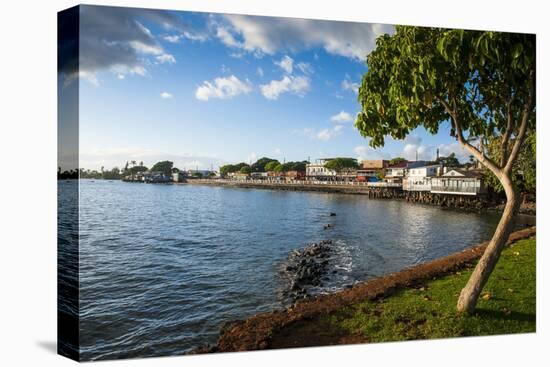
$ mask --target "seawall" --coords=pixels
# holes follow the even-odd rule
[[[492,204],[485,195],[456,195],[444,194],[416,191],[405,191],[400,187],[384,187],[368,186],[364,184],[351,183],[345,184],[295,183],[285,183],[242,181],[244,182],[225,180],[198,180],[188,180],[188,184],[243,188],[249,188],[275,190],[290,191],[302,191],[364,195],[374,199],[398,199],[410,202],[464,210],[477,211],[489,208]]]

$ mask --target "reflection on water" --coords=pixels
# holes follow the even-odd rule
[[[197,186],[153,185],[98,181],[81,181],[80,236],[80,324],[83,359],[101,359],[180,354],[205,343],[214,343],[222,323],[281,307],[280,290],[282,283],[278,270],[290,251],[324,239],[332,239],[338,246],[339,259],[334,265],[342,269],[323,285],[325,291],[340,289],[347,285],[452,253],[488,239],[495,227],[499,215],[495,213],[482,215],[445,210],[398,201],[370,200],[362,196],[335,194],[275,191]],[[331,228],[323,229],[325,224],[331,224]]]

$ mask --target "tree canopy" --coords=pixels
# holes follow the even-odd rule
[[[243,162],[236,164],[231,164],[225,165],[220,167],[220,175],[224,177],[227,176],[228,173],[239,172],[242,168],[246,166],[248,167],[249,165]]]
[[[512,173],[512,179],[523,192],[536,193],[536,130],[528,132],[518,157],[513,166]],[[502,153],[500,147],[500,139],[494,138],[489,138],[487,144],[487,150],[490,157],[495,161],[500,161]],[[495,175],[490,171],[485,171],[484,179],[487,185],[497,192],[503,192],[503,186]]]
[[[473,137],[503,135],[503,145],[508,145],[512,133],[525,134],[526,129],[534,126],[534,115],[529,113],[534,110],[535,53],[535,35],[523,34],[454,30],[405,26],[397,26],[395,35],[383,35],[377,39],[377,48],[367,56],[368,71],[363,77],[358,97],[362,107],[355,124],[362,135],[371,138],[369,144],[373,147],[384,146],[384,138],[388,135],[396,139],[403,139],[415,128],[422,126],[432,134],[437,133],[441,124],[451,121],[451,135],[469,147],[475,148],[467,138]],[[490,159],[484,158],[479,150],[470,150],[475,157],[497,167]],[[502,158],[507,158],[517,149],[507,150]],[[520,129],[524,115],[526,119],[525,129]]]
[[[137,166],[133,166],[128,169],[127,172],[129,172],[131,174],[135,174],[139,172],[143,172],[148,171],[148,168],[146,166],[142,166],[138,165]]]
[[[275,159],[274,159],[266,157],[259,158],[256,162],[251,165],[252,172],[265,172],[266,170],[266,165],[271,162],[279,162]]]
[[[325,168],[333,170],[338,173],[340,173],[343,171],[352,169],[356,169],[358,168],[358,164],[357,159],[351,158],[347,158],[339,157],[330,160],[325,163],[324,166]]]
[[[252,171],[251,167],[247,165],[242,167],[241,167],[239,171],[241,173],[246,174],[250,174]]]
[[[170,175],[173,167],[173,162],[171,161],[161,161],[157,163],[151,168],[151,172],[161,172],[167,175]]]
[[[281,164],[278,162],[280,161],[274,160],[269,162],[264,166],[265,171],[274,171],[275,167],[276,167]]]
[[[455,154],[456,153],[451,153],[448,157],[443,156],[436,159],[435,163],[439,164],[443,164],[446,167],[452,168],[459,167],[460,163]]]
[[[393,165],[398,164],[403,162],[407,162],[407,160],[405,158],[401,157],[397,157],[395,158],[394,158],[389,161],[389,165]]]

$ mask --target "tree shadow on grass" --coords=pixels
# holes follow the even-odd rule
[[[483,318],[502,319],[529,322],[536,322],[536,314],[511,311],[509,314],[504,311],[493,310],[485,309],[476,309],[476,314]]]

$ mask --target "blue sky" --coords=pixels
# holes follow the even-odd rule
[[[80,167],[92,169],[122,167],[127,160],[143,161],[148,166],[161,159],[173,160],[178,168],[216,168],[221,164],[253,161],[264,156],[285,160],[301,160],[332,156],[346,156],[358,158],[389,158],[401,155],[413,160],[417,151],[421,159],[433,159],[437,148],[445,155],[455,151],[464,160],[466,155],[449,135],[449,127],[445,125],[438,135],[433,136],[418,128],[404,142],[388,139],[384,148],[373,150],[353,126],[354,118],[359,109],[357,90],[362,75],[368,70],[363,57],[373,49],[377,35],[393,32],[393,26],[374,24],[247,16],[83,6],[81,10],[80,41],[80,68],[78,72],[62,71],[62,88],[68,88],[78,77],[80,92]]]

